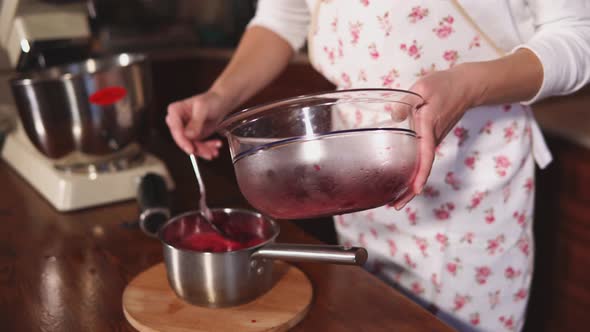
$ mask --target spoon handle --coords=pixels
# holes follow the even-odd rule
[[[193,169],[198,182],[199,188],[200,197],[199,202],[199,207],[201,211],[204,215],[207,220],[210,221],[212,220],[212,215],[206,204],[206,195],[204,185],[199,169],[196,158],[194,154],[190,154],[190,158]]]

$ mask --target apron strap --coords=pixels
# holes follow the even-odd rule
[[[458,0],[452,0],[450,1],[457,10],[463,17],[480,35],[498,54],[500,56],[506,55],[506,52],[497,45],[479,26],[467,12],[464,8],[459,2]]]
[[[317,17],[323,0],[316,0],[314,5],[310,12],[311,17],[310,24],[308,32],[307,41],[307,51],[309,60],[311,65],[314,66],[313,55],[314,38],[313,37],[317,31]]]

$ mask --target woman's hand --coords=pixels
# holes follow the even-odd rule
[[[418,135],[418,169],[407,192],[394,203],[396,210],[401,210],[414,196],[420,193],[427,180],[431,170],[435,155],[435,149],[453,127],[461,118],[467,109],[473,106],[477,97],[476,93],[477,89],[473,82],[471,75],[460,65],[451,69],[432,73],[418,80],[410,90],[424,97],[425,103],[415,114],[415,124]]]
[[[219,149],[222,145],[222,141],[217,139],[205,141],[203,140],[214,133],[215,127],[228,110],[228,106],[224,102],[224,98],[212,90],[180,101],[172,103],[168,107],[166,122],[177,145],[188,154],[196,154],[205,159],[210,160],[217,157]]]
[[[419,136],[419,164],[417,172],[408,191],[394,203],[396,209],[400,210],[416,195],[420,193],[427,180],[433,164],[436,147],[459,120],[467,109],[482,105],[509,103],[524,101],[531,99],[539,90],[543,82],[544,72],[541,62],[534,53],[523,47],[506,56],[490,61],[466,63],[460,64],[448,70],[435,72],[420,79],[413,86],[411,90],[421,95],[425,100],[425,104],[416,113],[415,119],[417,132]]]

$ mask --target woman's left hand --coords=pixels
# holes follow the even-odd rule
[[[426,103],[416,111],[415,118],[416,131],[418,135],[418,169],[407,192],[400,197],[394,204],[395,209],[400,210],[416,195],[420,194],[429,176],[435,156],[435,149],[453,127],[461,118],[467,109],[473,106],[474,102],[477,98],[474,93],[475,89],[469,73],[464,71],[463,66],[459,65],[448,70],[434,72],[418,80],[410,90],[422,96]]]

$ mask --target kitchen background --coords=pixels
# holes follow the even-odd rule
[[[256,0],[128,0],[124,1],[110,0],[93,0],[87,2],[89,11],[91,28],[103,50],[116,51],[165,49],[179,47],[184,48],[193,46],[206,47],[232,47],[236,45],[246,25],[255,12]]]

